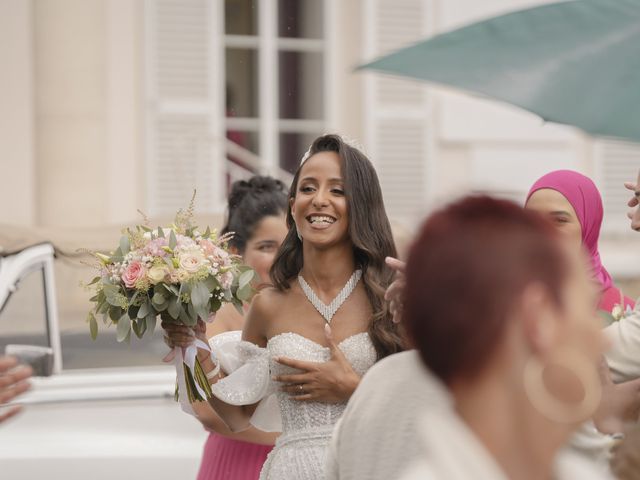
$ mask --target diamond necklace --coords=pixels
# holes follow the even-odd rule
[[[357,285],[362,275],[362,270],[357,269],[352,275],[343,288],[328,306],[322,302],[322,301],[311,287],[301,275],[298,276],[298,280],[301,287],[307,298],[310,302],[325,320],[327,324],[330,324],[333,317],[337,311],[352,293]]]

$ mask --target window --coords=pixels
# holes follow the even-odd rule
[[[328,98],[326,76],[327,49],[326,32],[329,0],[147,0],[146,5],[146,45],[147,147],[148,209],[151,214],[170,214],[187,202],[193,188],[198,188],[200,210],[221,211],[224,205],[228,186],[232,181],[258,173],[274,175],[288,182],[312,139],[326,130]]]

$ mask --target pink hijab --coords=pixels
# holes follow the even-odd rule
[[[604,291],[613,286],[612,278],[602,264],[598,248],[598,243],[603,216],[603,205],[600,193],[592,180],[577,172],[569,170],[558,170],[549,173],[537,180],[530,190],[527,196],[527,202],[532,194],[541,189],[552,189],[563,195],[574,208],[582,230],[582,242],[591,257],[594,277],[598,280]]]

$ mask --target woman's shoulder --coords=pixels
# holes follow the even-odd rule
[[[253,298],[251,304],[251,308],[253,311],[257,311],[261,313],[268,313],[280,310],[290,293],[290,291],[282,291],[274,287],[267,287],[260,290]]]
[[[244,322],[244,318],[243,317],[232,304],[226,304],[216,313],[212,322],[207,325],[207,337],[211,337],[227,331],[242,330]]]

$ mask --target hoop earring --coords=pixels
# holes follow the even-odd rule
[[[593,416],[599,406],[602,394],[602,385],[596,368],[592,366],[586,357],[576,351],[564,350],[557,355],[552,364],[561,366],[572,372],[577,377],[584,389],[584,398],[577,404],[564,402],[550,392],[544,382],[543,375],[546,367],[537,356],[532,356],[526,363],[523,375],[524,388],[529,400],[536,410],[548,419],[557,423],[568,424],[580,423]]]

